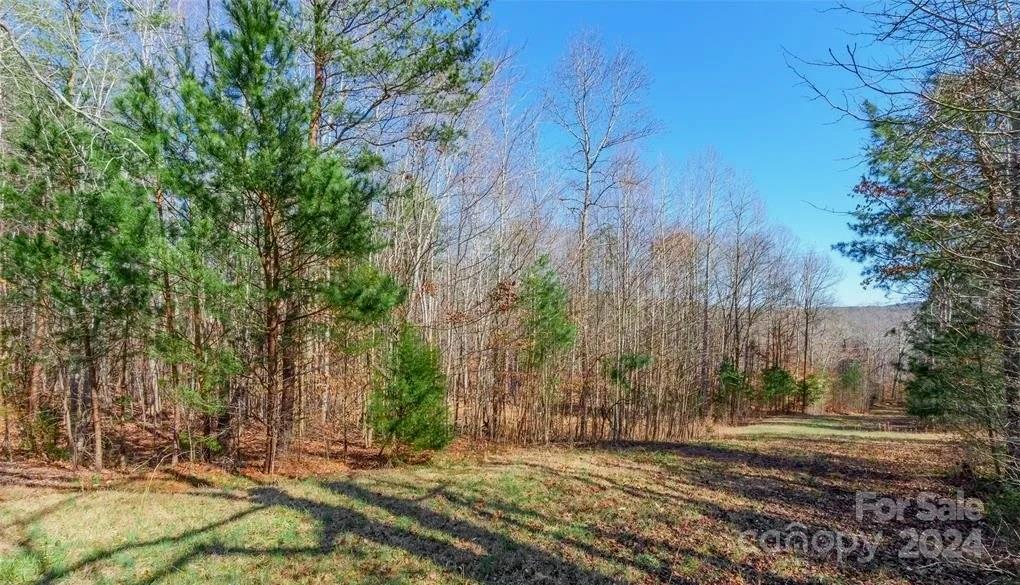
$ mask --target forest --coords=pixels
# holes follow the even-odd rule
[[[403,438],[409,443],[442,444],[454,436],[509,443],[684,439],[701,433],[709,416],[739,421],[754,413],[803,410],[818,401],[848,368],[848,402],[861,403],[893,378],[882,339],[818,342],[836,272],[826,251],[802,249],[787,228],[770,223],[752,185],[709,150],[679,170],[648,165],[640,157],[641,140],[657,130],[641,101],[649,76],[625,48],[606,48],[598,37],[584,33],[565,48],[546,96],[520,107],[512,55],[485,50],[479,30],[486,6],[469,2],[404,10],[402,1],[286,5],[269,2],[229,2],[207,19],[162,3],[69,3],[64,18],[43,23],[45,4],[12,6],[5,29],[3,272],[4,446],[94,467],[199,458],[232,467],[256,456],[270,473],[278,459],[313,437],[320,453]],[[540,131],[564,142],[560,160],[549,166],[539,159]],[[884,370],[868,382],[864,367]]]
[[[0,0],[0,454],[7,460],[97,477],[179,469],[270,478],[319,460],[353,469],[442,459],[441,451],[555,449],[589,449],[602,445],[668,445],[662,453],[758,422],[838,420],[848,433],[893,431],[901,418],[871,419],[890,405],[904,410],[905,430],[953,438],[926,463],[973,484],[1000,523],[994,548],[1012,542],[1020,519],[1020,121],[1020,18],[1012,1],[895,0],[853,10],[870,22],[873,41],[904,49],[888,60],[870,61],[850,47],[791,65],[816,98],[869,129],[860,183],[847,186],[853,239],[826,250],[797,240],[797,226],[774,220],[750,177],[709,146],[678,161],[655,158],[647,143],[665,130],[646,99],[655,78],[631,49],[591,30],[577,31],[547,71],[526,71],[512,48],[490,34],[487,0],[222,0]],[[862,263],[867,285],[895,292],[904,302],[882,307],[839,307],[834,287],[845,277],[835,253]],[[586,561],[564,566],[534,551],[556,582],[601,582]],[[815,69],[838,70],[867,97],[838,95],[814,83]],[[1018,556],[998,550],[980,569],[1012,576]],[[975,576],[947,571],[924,582],[974,582]],[[40,565],[39,584],[76,575]],[[661,558],[657,569],[634,565],[650,581],[665,582]],[[470,569],[470,582],[515,582],[507,574],[492,578]],[[845,456],[827,452],[806,459],[839,465]],[[542,79],[538,95],[524,81]]]

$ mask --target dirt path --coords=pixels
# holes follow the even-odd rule
[[[585,449],[521,449],[471,456],[447,456],[425,466],[359,472],[326,478],[266,483],[245,478],[181,470],[158,481],[123,481],[101,490],[51,477],[40,483],[31,470],[0,467],[0,583],[659,583],[682,584],[715,583],[986,583],[1004,579],[943,558],[900,558],[908,543],[901,530],[959,530],[963,536],[985,525],[968,520],[922,523],[912,516],[882,524],[872,513],[856,518],[857,493],[874,492],[876,497],[915,498],[924,491],[955,498],[951,464],[958,457],[945,436],[920,432],[911,420],[893,411],[862,417],[783,417],[723,432],[714,438],[689,444],[633,444]],[[841,552],[833,548],[832,537],[843,538]],[[799,547],[798,533],[809,539],[806,547]]]

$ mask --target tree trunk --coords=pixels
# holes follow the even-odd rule
[[[173,339],[177,334],[175,322],[175,305],[174,296],[168,271],[162,270],[162,291],[164,303],[164,326],[167,334]],[[171,465],[177,465],[179,457],[180,433],[180,408],[176,397],[172,402],[172,426]],[[155,194],[155,200],[161,235],[164,239],[166,235],[164,203],[164,192],[161,188],[157,188]],[[180,365],[175,361],[170,368],[170,374],[171,392],[176,392],[180,383]],[[197,320],[194,327],[199,327]]]
[[[266,424],[266,451],[263,469],[265,473],[275,473],[278,450],[280,407],[278,403],[281,390],[280,343],[283,316],[285,312],[282,299],[281,280],[282,268],[276,209],[270,197],[262,196],[260,202],[262,213],[263,240],[260,250],[265,299],[264,312],[265,335],[264,344],[266,402],[265,400]]]
[[[802,374],[802,388],[801,390],[802,412],[806,412],[808,404],[808,394],[807,377],[809,350],[809,333],[810,317],[807,309],[805,309],[804,314]]]
[[[279,423],[278,418],[279,370],[278,366],[279,358],[278,338],[279,332],[279,302],[270,298],[266,304],[265,324],[266,328],[265,351],[266,383],[266,451],[263,471],[268,474],[274,473],[276,468]]]
[[[96,472],[103,472],[103,459],[102,428],[100,404],[97,357],[95,356],[91,331],[86,329],[83,339],[86,363],[86,383],[90,406],[91,421],[93,429],[93,456],[94,468]]]
[[[1013,118],[1011,122],[1012,133],[1009,166],[1010,188],[1004,228],[1006,242],[1003,248],[1003,322],[1001,336],[1004,352],[1003,367],[1006,426],[1005,430],[1006,448],[1008,456],[1015,469],[1020,469],[1020,244],[1017,232],[1020,227],[1020,120]]]
[[[41,308],[35,307],[29,355],[30,364],[28,369],[27,390],[27,419],[28,439],[33,450],[38,455],[41,451],[41,446],[39,442],[38,431],[39,406],[43,372],[41,356],[43,339],[45,335],[46,327],[45,319],[41,312]]]
[[[293,301],[288,304],[288,310],[282,328],[280,353],[282,362],[281,377],[280,410],[279,427],[277,448],[279,454],[286,454],[290,449],[297,420],[296,403],[298,376],[298,363],[301,352],[301,340],[298,330],[297,321],[299,317],[299,304]]]

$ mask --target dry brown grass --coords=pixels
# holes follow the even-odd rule
[[[774,583],[989,583],[996,577],[954,564],[901,560],[894,542],[882,547],[875,561],[863,564],[794,553],[768,554],[740,536],[743,531],[779,529],[797,522],[810,530],[873,531],[877,526],[855,520],[854,491],[867,490],[893,496],[930,491],[952,496],[956,489],[951,472],[956,450],[940,436],[870,425],[874,419],[795,418],[768,422],[713,439],[685,444],[629,444],[604,447],[478,450],[465,445],[426,464],[369,470],[331,469],[328,475],[302,479],[268,478],[251,473],[229,475],[209,466],[193,465],[130,477],[114,474],[97,477],[49,467],[0,466],[0,583]]]

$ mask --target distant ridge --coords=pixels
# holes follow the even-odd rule
[[[920,302],[910,301],[912,302],[902,302],[886,304],[845,305],[835,305],[827,308],[830,309],[844,310],[865,309],[897,309],[914,310],[920,306]]]

